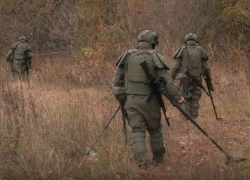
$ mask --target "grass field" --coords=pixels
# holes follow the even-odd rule
[[[129,143],[125,146],[122,128],[121,112],[117,114],[94,147],[90,155],[82,162],[86,152],[95,140],[107,122],[118,108],[118,104],[111,93],[112,77],[115,67],[107,65],[104,70],[98,70],[94,74],[92,69],[75,61],[63,61],[47,59],[38,59],[33,65],[30,82],[13,82],[6,62],[1,61],[1,65],[0,122],[0,178],[5,179],[62,179],[66,180],[81,179],[91,180],[98,179],[125,179],[129,180],[138,179],[214,180],[219,179],[232,180],[236,179],[243,180],[250,180],[250,163],[247,161],[227,166],[225,155],[205,136],[192,124],[184,119],[178,110],[171,106],[165,98],[165,104],[167,108],[167,114],[170,118],[171,125],[169,128],[163,118],[164,144],[166,148],[165,161],[161,166],[157,167],[153,165],[148,141],[149,170],[145,171],[138,169],[131,160],[132,152]],[[200,115],[197,122],[226,152],[234,157],[242,157],[250,159],[250,103],[249,99],[250,95],[247,72],[242,71],[243,65],[228,64],[225,66],[220,62],[211,61],[215,91],[213,95],[218,116],[222,117],[224,121],[216,121],[210,99],[203,93],[201,103]],[[230,73],[231,66],[237,67]]]

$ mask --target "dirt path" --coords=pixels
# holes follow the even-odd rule
[[[140,175],[139,179],[200,179],[250,179],[250,172],[249,167],[250,163],[248,161],[228,166],[226,163],[226,156],[204,135],[192,124],[188,121],[184,122],[183,118],[174,119],[173,117],[172,127],[167,129],[168,132],[165,138],[167,142],[165,142],[167,151],[165,157],[165,162],[160,167],[156,167],[151,164],[148,170]],[[234,157],[242,157],[250,159],[250,118],[239,120],[232,119],[217,121],[215,119],[203,120],[198,117],[197,122],[208,134],[212,138],[219,144],[225,152]],[[165,124],[164,127],[168,127]]]

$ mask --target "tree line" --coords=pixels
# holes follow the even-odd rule
[[[201,38],[204,45],[213,44],[223,48],[223,42],[230,42],[233,46],[241,48],[245,52],[249,52],[250,0],[179,0],[175,1],[167,0],[84,0],[36,0],[32,1],[22,0],[1,0],[0,5],[0,46],[1,50],[6,52],[10,46],[19,36],[23,35],[27,37],[35,53],[45,53],[57,51],[85,54],[89,53],[90,49],[97,51],[106,51],[110,56],[110,49],[119,51],[125,47],[134,45],[138,34],[141,30],[148,29],[155,31],[160,35],[162,42],[166,48],[175,49],[182,43],[182,38],[189,32],[194,32]]]

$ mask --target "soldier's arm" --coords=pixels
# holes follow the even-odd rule
[[[32,59],[32,53],[31,48],[27,43],[28,49],[27,47],[28,50],[27,55],[30,60]]]
[[[14,43],[11,47],[11,48],[7,54],[6,60],[9,61],[10,61],[11,58],[14,54],[14,50],[15,52],[16,46],[20,43],[18,42],[16,43]]]
[[[179,70],[181,66],[182,55],[183,51],[185,48],[185,46],[183,46],[183,47],[177,50],[174,56],[174,60],[175,60],[171,70],[170,74],[172,78],[172,80],[174,80],[179,71]]]
[[[166,84],[167,93],[171,96],[177,101],[181,99],[182,97],[177,87],[172,80],[172,78],[169,73],[168,73],[166,69],[158,69],[157,72],[158,77],[160,77],[164,79],[167,83]]]
[[[125,105],[124,104],[126,100],[125,87],[123,86],[125,86],[124,82],[125,84],[124,77],[124,66],[122,65],[120,65],[115,72],[115,75],[113,81],[113,85],[112,92],[115,96],[118,101],[121,105]]]
[[[181,64],[181,59],[175,59],[175,60],[170,73],[172,80],[174,80],[179,71]]]
[[[119,66],[115,72],[115,75],[113,81],[113,86],[115,86],[122,87],[124,84],[124,67],[123,66]]]
[[[210,68],[207,61],[209,60],[209,59],[204,50],[202,50],[202,67],[203,75],[204,75],[206,79],[211,80]]]
[[[205,52],[206,51],[202,51],[202,67],[203,75],[205,79],[207,86],[207,87],[210,91],[214,91],[213,85],[211,81],[210,67],[209,66],[207,62],[208,61],[208,57]]]
[[[10,61],[10,60],[12,56],[14,51],[12,49],[10,50],[9,51],[7,54],[6,59],[8,61]]]
[[[203,74],[205,77],[205,79],[211,79],[210,68],[207,62],[208,61],[203,61],[202,64]]]
[[[126,59],[128,55],[127,51],[126,53],[125,51],[119,58],[116,64],[117,68],[116,72],[115,70],[115,75],[113,81],[113,93],[116,97],[119,102],[120,102],[120,100],[125,98],[125,79],[124,75],[125,73]]]

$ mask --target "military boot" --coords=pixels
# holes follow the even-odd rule
[[[165,149],[163,146],[162,148],[154,152],[153,153],[153,160],[156,165],[158,165],[164,162],[164,157]]]

